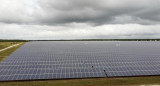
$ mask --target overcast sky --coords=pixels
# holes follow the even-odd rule
[[[22,39],[39,40],[44,39],[48,40],[55,39],[102,39],[100,38],[107,39],[132,38],[160,38],[160,0],[0,0],[0,39]]]

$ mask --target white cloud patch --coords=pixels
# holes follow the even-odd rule
[[[0,38],[9,39],[37,39],[41,40],[46,39],[50,40],[57,39],[74,39],[99,38],[113,39],[118,38],[159,38],[160,36],[160,29],[160,25],[147,25],[149,26],[134,24],[124,24],[108,25],[104,25],[93,27],[95,26],[90,26],[86,24],[79,23],[75,23],[73,24],[69,24],[65,26],[54,26],[36,25],[26,25],[8,24],[0,24],[1,31],[0,34]]]

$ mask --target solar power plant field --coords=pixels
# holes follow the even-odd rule
[[[55,41],[49,42],[29,42],[25,44],[7,58],[0,63],[0,81],[24,80],[26,80],[59,79],[83,78],[108,77],[112,77],[135,76],[158,75],[160,75],[160,42],[146,41],[141,42],[135,41]]]

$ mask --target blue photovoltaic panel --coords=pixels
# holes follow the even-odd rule
[[[50,79],[59,79],[80,78],[104,77],[132,76],[156,75],[160,75],[160,42],[146,41],[90,41],[57,41],[49,42],[45,41],[47,42],[29,42],[25,44],[20,48],[3,61],[0,64],[0,81],[23,80],[27,80]]]

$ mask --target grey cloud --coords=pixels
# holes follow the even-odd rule
[[[60,0],[55,2],[54,0],[50,1],[51,0],[41,0],[40,3],[41,8],[47,11],[45,12],[48,13],[52,16],[46,16],[42,17],[40,21],[47,24],[60,24],[76,22],[80,23],[82,22],[89,23],[97,25],[108,24],[126,24],[130,23],[145,24],[159,24],[160,19],[159,16],[160,12],[160,8],[158,5],[160,4],[160,0],[136,0],[123,0],[119,1],[115,0],[74,0]],[[122,22],[118,20],[115,19],[118,17],[122,17],[123,19],[123,16],[130,16],[131,19],[128,21],[129,20],[125,20]],[[56,13],[55,11],[56,9]]]
[[[48,39],[79,39],[100,38],[106,38],[104,39],[111,38],[115,39],[118,38],[160,38],[160,5],[160,0],[0,0],[0,29],[1,27],[0,35],[0,39],[43,39],[43,40]]]
[[[0,5],[0,10],[2,12],[0,15],[0,22],[7,23],[31,24],[52,25],[62,25],[70,23],[87,23],[93,25],[115,24],[143,24],[145,25],[160,24],[160,18],[159,13],[160,15],[160,10],[159,3],[160,5],[160,0],[123,0],[119,1],[115,0],[29,0],[25,1],[21,0],[14,0],[7,4],[3,2],[5,2],[5,0],[0,0],[1,4]],[[7,5],[5,6],[1,6],[3,4]]]

